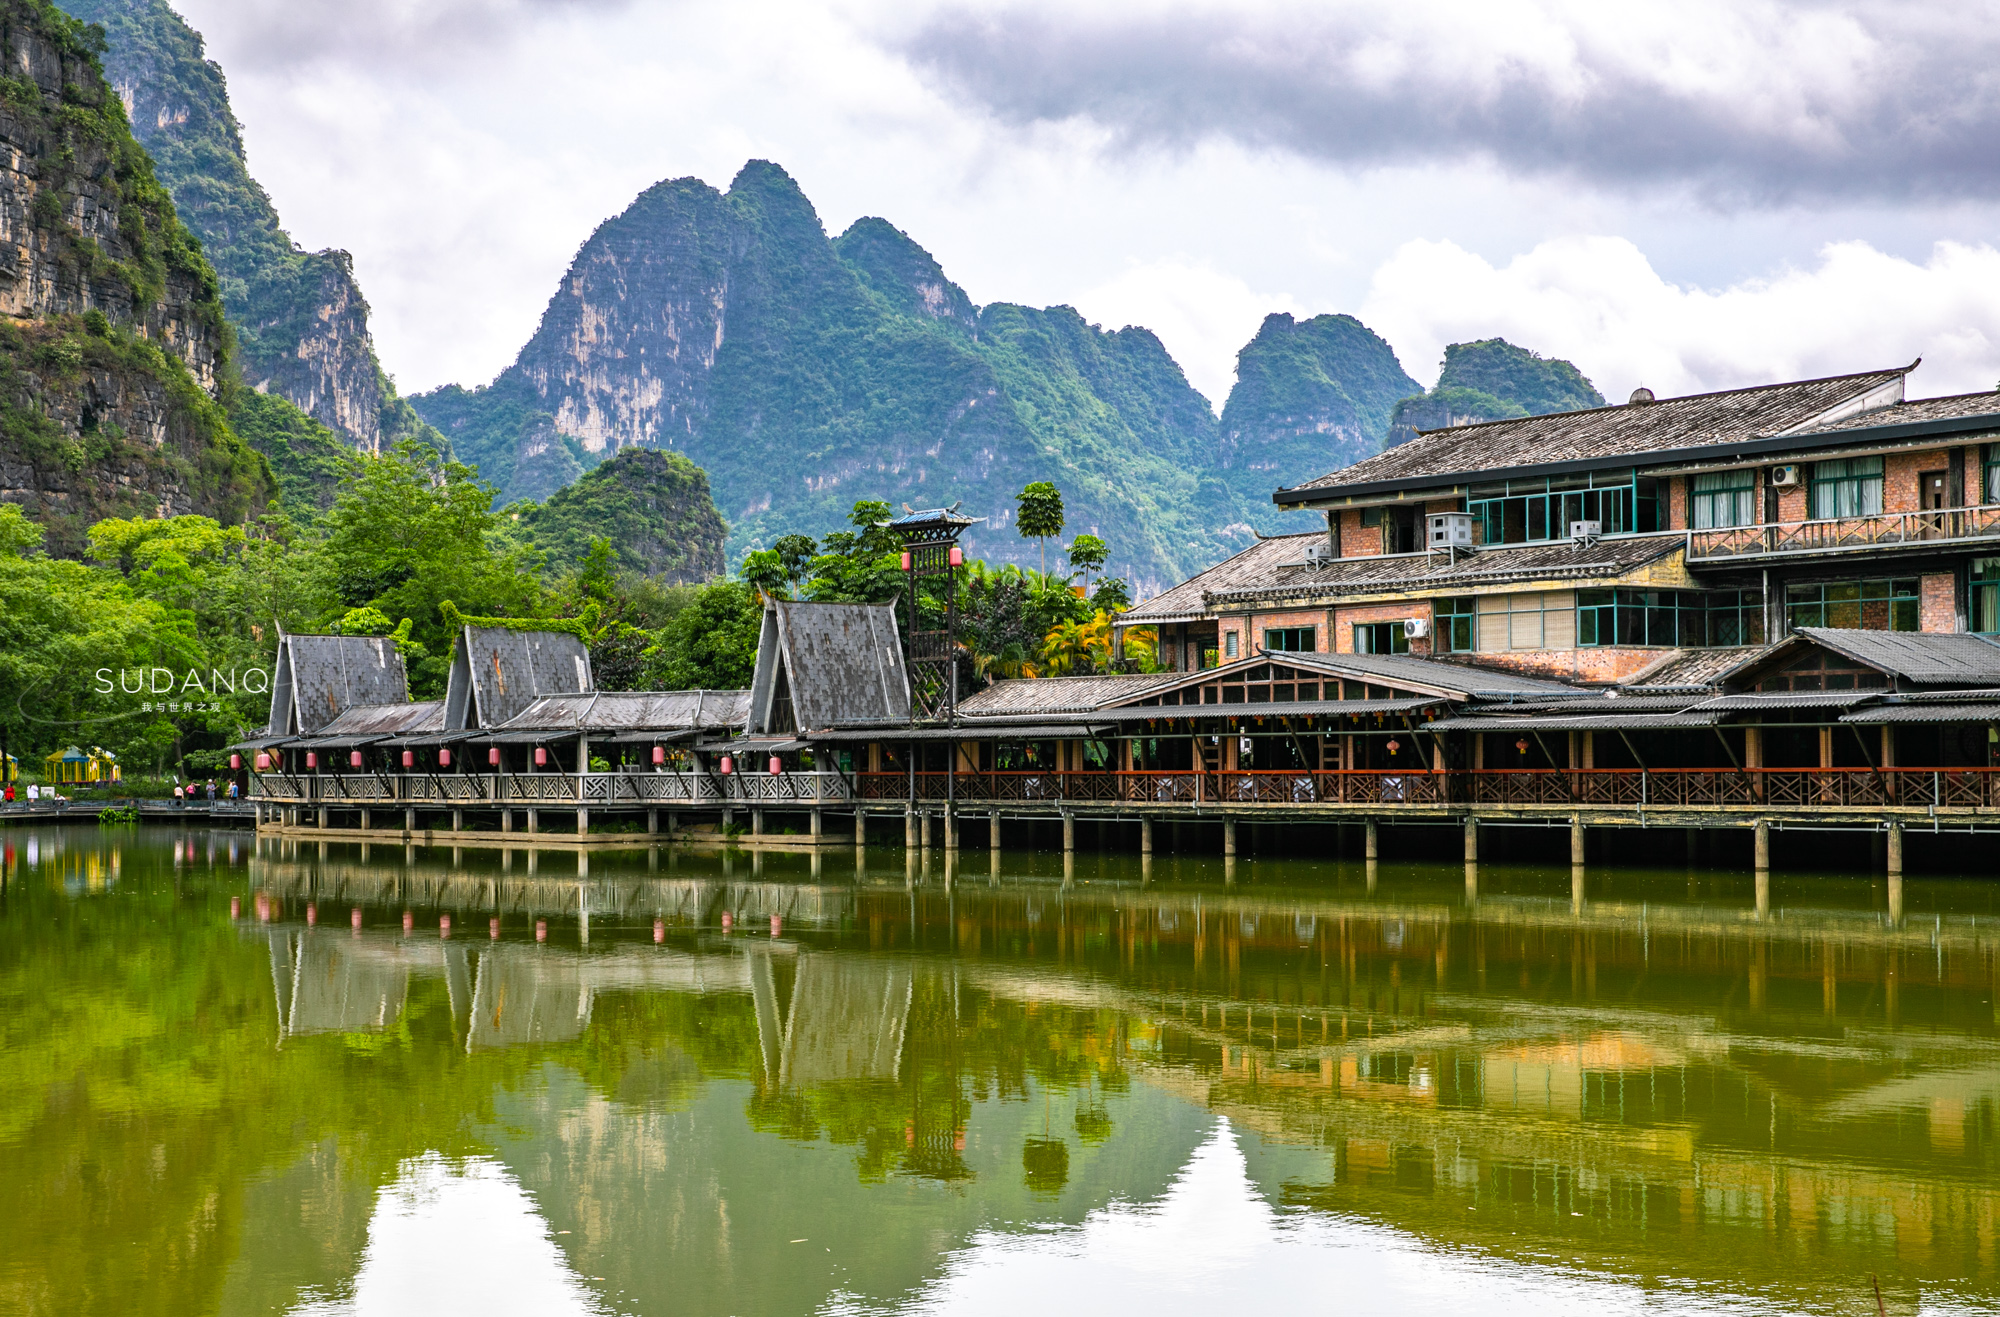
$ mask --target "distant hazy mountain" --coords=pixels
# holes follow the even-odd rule
[[[1545,357],[1497,338],[1448,346],[1437,386],[1429,392],[1405,399],[1394,407],[1387,444],[1393,446],[1409,441],[1420,431],[1470,423],[1599,407],[1606,402],[1587,378],[1569,361]]]

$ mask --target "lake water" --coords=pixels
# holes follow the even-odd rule
[[[1172,859],[967,852],[958,866],[887,851],[753,856],[681,851],[575,854],[260,844],[241,831],[1,830],[0,1199],[0,1312],[413,1314],[1204,1313],[1241,1308],[1398,1314],[1849,1313],[1890,1313],[1991,1311],[2000,1295],[2000,883],[1909,881],[1895,921],[1880,879],[1777,874],[1760,918],[1749,873],[1553,869],[1457,866]]]

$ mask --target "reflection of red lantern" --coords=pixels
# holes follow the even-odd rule
[[[447,748],[441,748],[438,753],[438,762],[441,767],[449,767],[452,762],[452,752]]]
[[[306,765],[308,769],[314,769],[318,767],[317,752],[308,751],[306,755]],[[266,758],[260,755],[260,761]]]
[[[1524,737],[1517,740],[1515,744],[1518,753],[1525,755],[1529,748],[1529,741]]]
[[[240,770],[242,765],[240,754],[232,754],[230,757],[230,767],[232,771]]]
[[[776,776],[782,772],[782,759],[777,755],[772,755],[769,760],[769,773]]]
[[[350,755],[350,763],[351,767],[358,769],[363,766],[363,754],[361,750],[355,748]]]
[[[256,757],[256,766],[259,771],[266,771],[270,768],[271,762],[270,754],[261,752]]]
[[[731,756],[726,754],[721,757],[719,768],[720,774],[725,775],[730,775],[733,771],[733,761]]]
[[[663,747],[655,745],[652,749],[652,763],[656,766],[660,766],[664,764],[665,760],[665,752]]]
[[[489,765],[497,768],[501,762],[501,752],[498,746],[489,747],[488,758]]]
[[[401,752],[401,765],[406,769],[414,768],[414,753],[408,749]]]
[[[546,766],[547,762],[547,749],[539,746],[535,748],[534,759],[535,764],[538,768]]]

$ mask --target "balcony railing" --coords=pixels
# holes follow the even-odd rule
[[[1791,553],[1824,553],[1871,548],[1930,544],[1958,540],[2000,537],[2000,505],[1987,505],[1786,523],[1765,524],[1688,532],[1687,558],[1694,562]]]
[[[821,804],[859,801],[937,803],[954,800],[970,808],[1008,805],[1121,804],[1225,808],[1233,806],[1560,806],[1624,808],[1727,807],[1790,809],[1877,807],[2000,809],[2000,768],[1605,769],[1152,771],[1114,772],[923,772],[738,774],[715,778],[679,773],[365,775],[361,774],[254,775],[251,797],[270,804],[376,807]]]

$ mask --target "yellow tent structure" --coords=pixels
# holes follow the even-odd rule
[[[54,784],[90,784],[114,782],[121,780],[120,769],[113,754],[98,747],[92,747],[87,753],[74,745],[64,750],[47,755],[44,762],[44,781]]]
[[[0,783],[17,781],[19,776],[19,761],[11,754],[6,754],[0,764]]]

